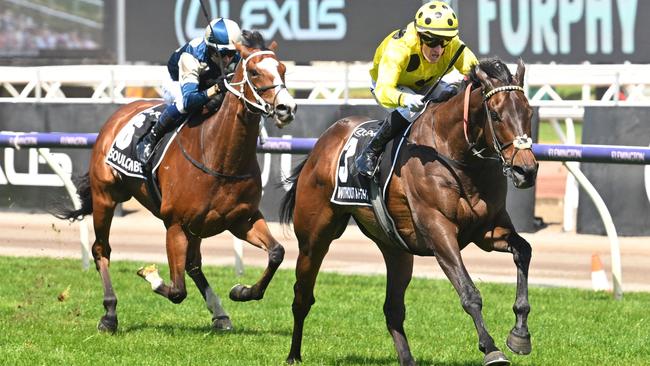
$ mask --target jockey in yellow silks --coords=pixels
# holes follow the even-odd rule
[[[417,118],[425,106],[424,95],[428,90],[448,68],[452,58],[463,43],[458,36],[458,19],[452,8],[442,1],[433,1],[424,5],[416,12],[415,19],[404,28],[393,32],[384,39],[376,50],[370,72],[373,84],[371,90],[380,106],[392,113],[383,123],[371,141],[356,161],[356,165],[358,172],[369,177],[374,174],[378,157],[383,150],[386,143],[406,129],[409,123]],[[478,61],[475,54],[466,46],[450,70],[455,69],[466,75]],[[441,81],[428,99],[434,102],[442,102],[456,94],[456,86]]]

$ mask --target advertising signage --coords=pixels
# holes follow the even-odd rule
[[[644,33],[643,21],[650,13],[650,1],[626,0],[459,0],[449,2],[459,15],[461,37],[479,57],[498,57],[510,62],[520,57],[529,63],[579,63],[587,61],[594,63],[650,62],[650,43]],[[419,6],[427,2],[419,0],[396,1],[392,0],[203,0],[211,17],[228,17],[238,22],[243,29],[259,30],[267,40],[276,40],[280,46],[278,53],[281,58],[303,63],[316,60],[327,61],[371,61],[376,46],[388,33],[407,24]],[[201,36],[207,23],[198,0],[178,0],[167,2],[156,0],[126,1],[126,61],[164,63],[171,52],[193,37]]]
[[[643,25],[650,12],[650,1],[636,0],[481,0],[466,1],[458,1],[463,38],[476,54],[484,57],[495,56],[512,61],[519,57],[528,62],[548,63],[553,61],[559,63],[581,63],[587,61],[594,63],[621,63],[627,61],[635,63],[650,63],[650,42],[647,36],[648,27]]]

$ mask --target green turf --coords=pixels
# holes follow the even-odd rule
[[[539,126],[538,139],[539,143],[550,144],[561,144],[562,142],[558,136],[555,130],[549,122],[542,121]],[[582,123],[575,123],[576,144],[581,144],[582,134]],[[562,128],[565,129],[564,123],[561,123]]]
[[[230,314],[236,330],[228,334],[210,332],[210,316],[192,282],[188,297],[180,306],[152,293],[148,284],[135,275],[136,268],[146,263],[113,262],[111,272],[118,298],[119,331],[113,336],[96,332],[96,324],[103,313],[101,284],[96,271],[82,272],[78,261],[0,257],[0,270],[3,274],[0,297],[0,365],[283,365],[289,349],[292,325],[291,311],[293,271],[279,271],[262,301],[249,303],[235,303],[226,298],[228,289],[237,282],[252,283],[261,272],[260,268],[248,268],[243,278],[235,279],[232,268],[206,267],[206,273]],[[514,286],[478,283],[483,296],[485,320],[497,343],[516,365],[650,365],[650,323],[647,310],[650,294],[627,294],[622,302],[613,301],[609,294],[556,288],[531,288],[530,328],[533,341],[533,353],[528,356],[513,355],[505,346],[505,339],[515,320],[511,309],[514,298]],[[306,322],[302,354],[305,365],[396,365],[396,357],[392,342],[385,328],[382,310],[385,278],[381,276],[352,276],[320,274],[316,290],[316,302]],[[420,365],[481,365],[482,355],[477,349],[477,337],[469,316],[465,314],[453,289],[447,281],[414,279],[407,293],[407,320],[405,326],[413,353]],[[56,297],[69,286],[69,298],[59,302]],[[167,279],[166,266],[162,266],[162,276]]]

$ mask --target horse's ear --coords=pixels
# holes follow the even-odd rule
[[[476,74],[479,79],[484,86],[488,89],[492,89],[495,87],[493,83],[487,74],[477,65],[476,68]]]
[[[522,59],[520,57],[517,62],[517,69],[515,77],[514,77],[517,83],[520,87],[523,87],[524,85],[525,70],[525,66]]]
[[[277,50],[278,46],[277,42],[276,41],[272,41],[270,45],[268,47],[270,50],[275,52]]]

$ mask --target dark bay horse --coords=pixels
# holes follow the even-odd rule
[[[94,145],[89,169],[78,188],[83,204],[79,210],[65,210],[57,216],[73,220],[92,213],[96,239],[92,247],[92,253],[104,287],[104,305],[106,312],[99,322],[98,330],[115,332],[118,325],[116,310],[117,299],[112,286],[109,271],[110,256],[109,231],[116,205],[133,197],[164,222],[166,229],[166,247],[171,280],[169,285],[164,283],[156,271],[149,266],[138,273],[150,282],[154,291],[175,303],[180,303],[186,298],[185,271],[192,278],[213,314],[213,327],[217,329],[231,329],[231,322],[203,274],[200,247],[202,239],[228,230],[236,236],[268,252],[268,265],[259,281],[252,286],[236,285],[230,292],[230,298],[237,301],[260,300],[284,256],[284,248],[273,238],[259,209],[262,189],[260,170],[256,157],[256,148],[261,115],[273,116],[277,126],[282,127],[294,120],[296,105],[284,84],[285,67],[274,55],[275,41],[267,48],[261,35],[256,32],[244,32],[242,43],[236,46],[242,58],[228,87],[229,91],[219,111],[204,121],[189,121],[176,138],[178,142],[171,144],[157,171],[157,176],[162,197],[160,209],[156,206],[143,181],[123,175],[105,163],[105,157],[121,128],[138,113],[160,102],[156,101],[141,101],[132,103],[118,109],[103,126]],[[184,154],[192,158],[193,163]]]
[[[500,60],[485,60],[472,70],[462,92],[445,103],[429,106],[413,124],[405,146],[396,158],[395,168],[386,195],[386,205],[407,248],[401,248],[393,243],[380,227],[370,207],[339,205],[330,202],[334,188],[339,154],[354,128],[369,119],[358,117],[345,118],[336,122],[320,137],[307,159],[298,166],[289,180],[293,185],[282,201],[281,221],[288,224],[292,221],[299,244],[293,306],[294,326],[291,346],[287,361],[291,364],[301,360],[301,347],[304,322],[314,302],[314,287],[319,269],[331,242],[344,233],[350,217],[354,218],[362,232],[377,244],[384,258],[387,269],[387,284],[384,311],[388,330],[393,339],[401,365],[415,365],[404,330],[405,311],[404,296],[413,272],[413,255],[434,256],[459,295],[462,307],[471,316],[478,333],[478,347],[484,354],[483,365],[506,365],[510,363],[486,329],[482,315],[482,299],[463,263],[460,251],[471,242],[486,250],[512,253],[517,270],[516,299],[513,308],[517,320],[507,339],[507,346],[517,354],[528,354],[531,350],[527,319],[530,308],[528,298],[528,272],[532,247],[516,232],[506,211],[507,176],[520,188],[534,186],[538,165],[532,152],[530,139],[532,110],[523,91],[525,67],[520,60],[514,77]]]

